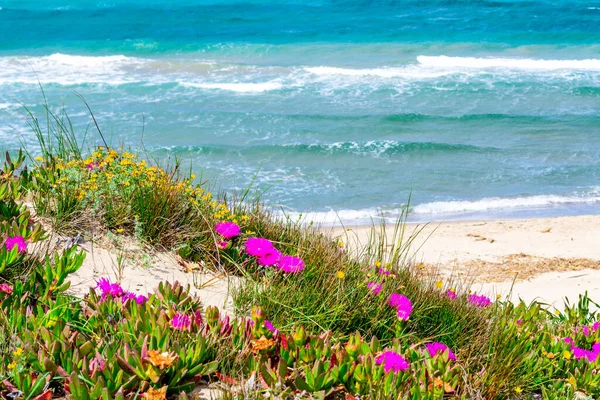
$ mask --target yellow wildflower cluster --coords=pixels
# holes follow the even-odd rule
[[[81,201],[87,198],[92,200],[104,194],[118,193],[126,196],[136,189],[150,189],[162,192],[185,196],[192,206],[202,206],[212,210],[216,219],[223,220],[232,218],[227,206],[214,200],[211,193],[192,183],[196,176],[192,173],[188,179],[176,180],[163,169],[156,166],[149,165],[146,160],[139,160],[137,155],[126,152],[118,152],[112,149],[107,149],[100,147],[86,159],[66,161],[58,159],[54,161],[59,178],[55,181],[53,188],[66,187],[74,192],[77,200]]]

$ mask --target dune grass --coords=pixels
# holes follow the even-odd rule
[[[0,177],[0,394],[6,398],[47,399],[64,395],[74,399],[190,398],[195,388],[217,383],[224,398],[357,398],[466,399],[585,398],[599,395],[600,331],[593,303],[585,296],[559,314],[547,310],[541,303],[515,304],[469,293],[467,282],[437,282],[437,277],[424,278],[410,261],[412,234],[406,231],[403,218],[393,227],[375,226],[369,242],[354,252],[305,221],[275,215],[248,191],[238,196],[213,195],[177,162],[165,169],[151,159],[107,143],[87,148],[79,141],[67,117],[47,112],[45,128],[34,119],[31,124],[40,143],[41,155],[8,157]],[[85,256],[76,247],[31,249],[45,240],[41,222],[59,232],[93,238],[105,232],[132,237],[148,245],[173,252],[208,269],[243,277],[234,297],[237,316],[225,316],[214,308],[206,308],[177,283],[166,283],[144,296],[127,293],[117,284],[102,279],[83,300],[68,295],[68,276],[79,268]],[[248,243],[253,238],[264,239],[272,264]],[[225,231],[217,224],[226,222],[233,231]]]

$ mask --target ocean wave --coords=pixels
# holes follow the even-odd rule
[[[316,154],[339,155],[350,154],[364,156],[386,156],[414,152],[491,152],[499,150],[491,147],[480,147],[471,145],[430,142],[403,142],[391,140],[373,140],[371,141],[356,141],[337,142],[326,144],[298,144],[233,146],[225,145],[183,146],[170,146],[157,149],[177,153],[189,153],[219,155],[234,153],[242,154],[247,157],[270,155],[289,155],[311,153]]]
[[[387,67],[364,69],[359,69],[332,67],[328,66],[310,67],[304,68],[305,71],[315,75],[327,77],[343,76],[354,77],[366,77],[389,78],[403,78],[424,79],[437,78],[455,73],[455,71],[442,71],[424,70],[414,65],[410,65],[405,67]]]
[[[204,83],[182,82],[179,84],[185,87],[190,87],[206,89],[210,89],[230,91],[241,93],[258,93],[268,91],[279,90],[283,88],[283,86],[280,82],[272,81],[271,82],[253,83]]]
[[[474,69],[488,69],[497,68],[523,70],[542,71],[567,70],[584,71],[600,71],[600,59],[564,60],[529,59],[525,58],[486,58],[464,57],[436,56],[429,56],[421,55],[416,58],[420,66],[449,69],[455,69],[457,68],[469,70]]]
[[[57,53],[47,56],[36,57],[14,56],[0,57],[0,84],[11,84],[15,83],[30,84],[45,84],[54,83],[62,85],[71,85],[91,83],[98,83],[116,85],[140,81],[132,72],[137,68],[145,64],[148,60],[121,55],[99,56],[91,56],[69,55]]]
[[[507,198],[494,197],[470,201],[445,201],[425,203],[413,207],[411,211],[414,214],[453,214],[471,212],[482,212],[486,211],[516,208],[535,208],[556,206],[574,204],[589,204],[600,203],[600,196],[592,194],[585,196],[574,195],[570,196],[548,195],[542,195]]]

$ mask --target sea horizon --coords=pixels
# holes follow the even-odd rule
[[[16,151],[23,143],[35,152],[36,141],[23,114],[23,105],[42,115],[42,87],[52,110],[66,109],[81,139],[91,118],[78,93],[87,100],[105,135],[116,145],[145,149],[160,160],[181,157],[200,179],[214,181],[225,191],[241,191],[249,185],[264,193],[263,200],[277,210],[281,204],[290,215],[309,214],[317,220],[366,222],[380,214],[393,221],[410,198],[410,221],[543,217],[599,213],[600,209],[600,71],[600,2],[514,1],[351,2],[347,1],[174,1],[166,5],[156,1],[71,2],[7,0],[0,7],[0,85],[0,150]],[[89,146],[101,144],[91,127],[87,135]]]

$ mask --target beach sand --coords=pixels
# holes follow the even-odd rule
[[[512,300],[522,299],[526,301],[537,299],[561,307],[565,296],[572,302],[576,301],[579,294],[588,291],[591,297],[600,300],[600,215],[512,220],[434,222],[427,224],[406,224],[406,235],[418,233],[409,250],[410,259],[416,264],[423,263],[425,269],[441,272],[445,276],[457,276],[474,283],[471,289],[492,294],[510,295]],[[354,248],[367,243],[371,226],[345,228],[335,227],[323,229]]]
[[[471,290],[494,297],[499,294],[516,301],[520,298],[528,302],[536,299],[562,309],[565,296],[572,303],[577,301],[578,295],[587,291],[592,299],[600,300],[600,216],[577,216],[571,217],[492,221],[458,221],[407,225],[405,238],[409,235],[416,235],[408,252],[410,260],[416,265],[422,264],[423,273],[440,274],[445,283],[457,279],[469,283]],[[121,243],[119,252],[104,243],[93,245],[88,241],[79,245],[88,255],[81,270],[71,276],[71,293],[82,296],[103,276],[121,282],[126,289],[142,294],[150,292],[162,281],[178,281],[184,285],[189,284],[205,305],[214,305],[229,313],[233,311],[231,296],[232,287],[238,282],[236,278],[211,274],[194,265],[187,265],[170,254],[148,252],[133,244]],[[351,251],[367,243],[371,227],[367,226],[344,228],[333,226],[321,230],[344,242]],[[118,254],[124,255],[123,267],[119,273]],[[388,237],[393,227],[388,227]]]

